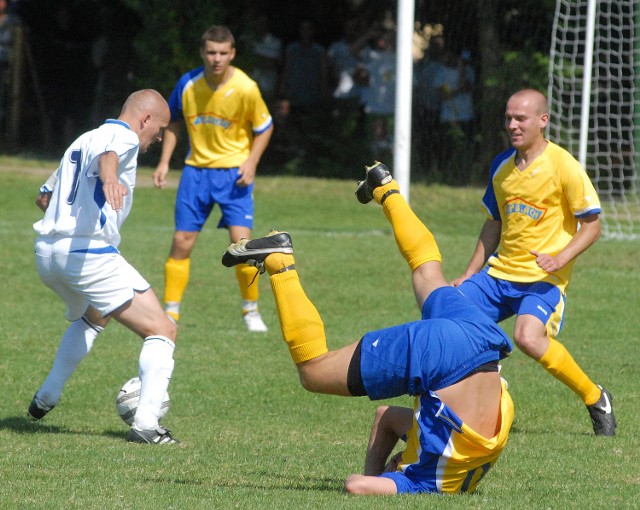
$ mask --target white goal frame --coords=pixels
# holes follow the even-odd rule
[[[617,239],[640,239],[640,200],[638,196],[638,174],[640,135],[640,46],[640,3],[636,0],[556,0],[556,5],[550,54],[548,95],[551,118],[546,134],[549,138],[574,154],[588,173],[598,192],[603,209],[601,217],[603,237]]]

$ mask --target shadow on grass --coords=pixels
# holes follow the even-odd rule
[[[40,433],[44,432],[57,433],[72,433],[64,428],[44,424],[40,422],[36,422],[27,417],[17,416],[13,417],[10,417],[0,420],[0,430],[11,430],[18,433]]]
[[[260,482],[239,478],[231,478],[221,481],[216,479],[215,484],[217,487],[234,488],[245,488],[274,491],[272,490],[298,491],[322,491],[338,493],[344,491],[344,479],[333,477],[320,477],[300,476],[292,475],[291,473],[281,474],[270,471],[254,471],[251,476],[255,475],[265,482]]]
[[[126,431],[115,430],[111,429],[97,434],[86,430],[75,430],[67,428],[48,424],[40,421],[36,422],[27,417],[19,416],[8,417],[0,420],[0,430],[11,430],[17,433],[26,434],[48,433],[57,434],[80,435],[97,435],[115,438],[121,440],[126,439],[127,433]]]
[[[590,437],[595,435],[589,432],[567,432],[569,431],[563,432],[558,429],[527,427],[525,428],[514,426],[511,427],[510,434],[517,434],[540,435],[553,435],[564,434],[572,436],[586,436]]]

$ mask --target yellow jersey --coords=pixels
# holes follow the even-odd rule
[[[540,268],[530,250],[555,255],[569,243],[577,231],[579,218],[601,213],[601,208],[598,196],[586,173],[578,161],[568,151],[549,141],[544,151],[524,170],[518,169],[515,163],[515,149],[508,150],[496,157],[492,164],[490,181],[482,201],[490,217],[502,222],[500,242],[496,253],[488,259],[489,273],[493,277],[514,282],[527,282],[546,281],[558,286],[564,291],[569,282],[574,260],[557,272],[548,273]]]
[[[255,82],[239,69],[235,68],[232,76],[227,82],[214,91],[206,82],[203,65],[188,72],[180,78],[169,99],[172,121],[184,120],[189,138],[189,152],[184,163],[201,168],[234,168],[243,163],[249,156],[254,135],[264,132],[272,125],[272,118]]]

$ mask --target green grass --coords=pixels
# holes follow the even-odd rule
[[[358,498],[342,494],[342,483],[347,474],[360,471],[376,402],[310,394],[302,390],[280,334],[267,278],[260,279],[261,309],[271,331],[262,335],[246,333],[239,316],[239,294],[232,271],[221,266],[220,257],[228,242],[225,232],[215,230],[216,215],[205,228],[193,255],[192,278],[184,303],[170,391],[172,407],[165,421],[183,443],[177,448],[157,448],[126,444],[126,427],[117,416],[113,402],[120,386],[135,374],[140,340],[119,324],[111,324],[69,382],[60,405],[38,425],[25,419],[26,408],[48,371],[65,325],[63,304],[40,282],[34,267],[32,223],[41,217],[32,200],[48,173],[39,162],[0,158],[0,272],[3,288],[0,310],[0,389],[0,509],[262,509],[345,508],[548,509],[639,508],[640,494],[638,467],[640,408],[638,262],[639,242],[599,241],[576,265],[561,339],[591,377],[613,391],[619,426],[616,438],[594,438],[586,410],[576,396],[518,351],[505,361],[503,370],[516,405],[516,419],[506,451],[474,495],[449,497],[430,496]],[[256,187],[256,234],[275,226],[292,232],[302,283],[323,317],[330,347],[336,348],[357,340],[365,331],[417,318],[407,267],[398,252],[386,221],[377,205],[360,206],[353,196],[354,182],[260,176]],[[479,205],[482,190],[416,186],[411,189],[412,206],[434,231],[445,259],[445,273],[452,279],[462,271],[473,249],[483,218]],[[150,186],[150,169],[141,170],[134,209],[124,229],[121,252],[162,293],[163,269],[173,230],[174,189],[159,191]],[[392,401],[402,406],[411,403],[409,397]],[[503,325],[511,334],[512,322]]]

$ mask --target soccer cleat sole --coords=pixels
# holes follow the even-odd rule
[[[264,272],[264,261],[267,256],[274,253],[278,253],[293,254],[293,248],[291,238],[287,232],[281,231],[273,231],[270,235],[260,238],[250,240],[244,239],[236,243],[231,244],[224,253],[222,259],[222,264],[227,267],[231,267],[242,263],[255,266],[262,272]]]
[[[365,167],[366,171],[365,179],[359,183],[355,193],[356,197],[361,204],[366,204],[373,200],[373,190],[378,187],[388,184],[392,180],[392,176],[385,164],[376,161],[373,165]]]

